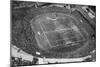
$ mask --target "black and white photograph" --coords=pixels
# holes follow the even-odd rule
[[[27,1],[15,0],[11,0],[10,3],[10,16],[11,14],[10,20],[11,18],[10,27],[10,65],[11,67],[26,66],[50,65],[55,64],[66,64],[81,63],[92,62],[96,62],[96,5],[75,4],[65,3],[44,2],[34,1]]]

